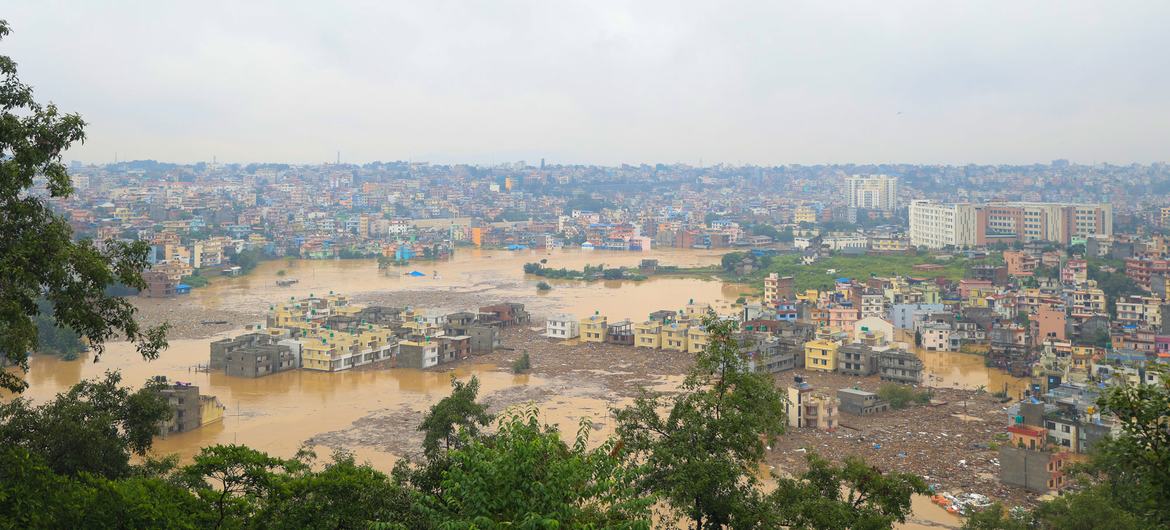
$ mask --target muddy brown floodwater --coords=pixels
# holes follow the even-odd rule
[[[734,300],[757,287],[703,278],[654,277],[641,282],[582,282],[549,280],[553,290],[539,294],[535,286],[542,278],[523,275],[522,264],[547,259],[547,267],[579,269],[586,265],[637,266],[642,259],[658,259],[660,264],[686,267],[718,265],[722,252],[666,249],[641,253],[568,250],[515,252],[460,249],[452,260],[379,270],[374,260],[269,261],[244,278],[220,278],[187,296],[168,300],[135,300],[146,323],[173,322],[171,345],[155,362],[144,362],[127,343],[110,343],[99,364],[87,357],[69,362],[45,355],[31,358],[26,397],[40,403],[85,378],[97,377],[107,370],[121,370],[125,384],[136,386],[156,375],[194,384],[205,394],[216,395],[227,408],[224,420],[187,433],[156,439],[156,453],[178,453],[184,460],[210,444],[241,443],[287,458],[306,445],[325,457],[331,448],[344,447],[380,469],[389,470],[396,459],[417,453],[422,441],[415,429],[428,407],[449,393],[449,378],[477,376],[481,382],[481,396],[494,411],[526,403],[537,404],[545,421],[557,425],[571,438],[583,417],[595,421],[591,441],[599,444],[614,431],[607,410],[631,402],[633,381],[663,390],[677,385],[681,371],[677,363],[640,373],[615,371],[612,358],[599,354],[596,362],[565,362],[573,370],[555,370],[551,361],[544,372],[538,362],[532,375],[515,376],[504,369],[507,354],[456,365],[451,371],[390,369],[328,373],[293,371],[253,380],[191,370],[208,359],[210,341],[237,333],[244,324],[261,320],[269,305],[291,297],[339,291],[360,302],[461,310],[503,300],[525,303],[539,325],[548,314],[562,312],[584,316],[597,311],[613,319],[645,320],[647,314],[658,309],[680,309],[692,300],[712,304],[719,313],[732,313]],[[946,352],[920,352],[930,375],[929,386],[1021,392],[1026,382],[984,367],[980,356]],[[915,499],[915,528],[951,526],[958,520],[927,502]],[[629,366],[646,365],[642,354],[631,349],[623,353]],[[277,279],[298,279],[291,287],[278,287]],[[228,320],[227,325],[202,325],[202,320]],[[521,332],[510,340],[532,342]],[[404,276],[415,269],[427,277]]]

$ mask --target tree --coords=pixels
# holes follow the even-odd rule
[[[193,459],[192,463],[181,470],[178,477],[181,483],[194,492],[203,505],[202,511],[206,518],[202,525],[215,528],[243,526],[257,512],[264,501],[270,497],[274,483],[274,473],[279,470],[300,471],[306,466],[297,460],[284,460],[241,445],[217,445],[202,449]]]
[[[449,528],[582,528],[649,529],[652,497],[639,497],[634,487],[634,478],[625,465],[625,453],[611,440],[592,450],[587,449],[590,422],[583,420],[572,447],[565,444],[556,428],[539,424],[537,408],[512,410],[499,418],[496,435],[472,439],[464,433],[464,446],[451,451],[439,493],[423,497],[423,509],[436,527]]]
[[[41,313],[36,301],[43,297],[52,308],[52,316],[58,327],[70,329],[86,338],[95,351],[95,359],[102,353],[104,343],[118,333],[135,343],[143,357],[152,360],[165,345],[165,326],[143,330],[134,319],[135,307],[124,298],[108,296],[104,289],[118,283],[141,289],[146,287],[141,275],[147,264],[148,245],[143,242],[106,241],[100,245],[88,240],[73,241],[70,225],[33,191],[37,177],[44,177],[48,195],[55,200],[71,196],[73,190],[61,154],[75,142],[84,141],[84,122],[77,114],[61,114],[54,104],[42,105],[34,101],[31,87],[20,82],[13,59],[0,55],[0,177],[0,279],[0,352],[7,360],[27,371],[27,355],[38,343],[35,317]],[[16,374],[0,370],[0,388],[19,393],[28,385]],[[11,31],[6,21],[0,21],[0,40]]]
[[[421,526],[421,518],[412,508],[414,498],[408,489],[392,481],[387,475],[365,464],[357,465],[352,454],[341,451],[334,453],[332,461],[317,473],[307,469],[289,474],[275,474],[272,482],[273,486],[265,504],[255,515],[254,520],[263,522],[260,526],[271,528],[365,528],[373,521],[395,521],[404,527],[415,528]]]
[[[913,403],[925,403],[929,402],[930,397],[928,392],[918,392],[909,386],[892,383],[884,383],[879,388],[877,393],[880,398],[890,403],[891,406],[896,409],[902,409]]]
[[[157,383],[149,382],[135,393],[120,385],[121,377],[118,372],[107,372],[104,379],[80,382],[48,403],[33,407],[28,400],[18,398],[0,406],[0,447],[19,447],[43,460],[53,472],[65,475],[87,473],[113,479],[129,476],[131,472],[130,454],[144,455],[150,449],[159,424],[171,416],[170,406],[158,392]]]
[[[691,521],[696,530],[731,525],[744,528],[761,517],[760,506],[763,498],[757,487],[756,470],[764,455],[765,445],[783,431],[785,423],[783,398],[767,375],[750,372],[740,355],[738,345],[732,335],[736,325],[710,314],[703,319],[702,325],[709,335],[709,344],[696,357],[694,366],[683,381],[680,392],[669,399],[661,394],[644,394],[629,407],[615,411],[619,437],[637,461],[644,462],[639,484],[642,491],[656,494],[679,514]],[[658,413],[663,409],[667,410],[665,417]]]
[[[795,529],[845,528],[866,529],[890,529],[895,522],[903,523],[911,511],[911,497],[916,494],[925,494],[928,490],[925,482],[920,476],[904,473],[883,473],[857,457],[847,457],[841,466],[835,466],[815,455],[808,455],[809,469],[797,479],[777,478],[777,489],[768,496],[769,505],[773,508],[772,517],[776,518],[771,526]]]
[[[489,425],[493,417],[487,413],[486,406],[476,401],[480,385],[478,378],[473,376],[466,384],[452,376],[451,383],[452,391],[450,396],[445,397],[433,405],[417,430],[424,432],[423,450],[428,458],[433,459],[439,456],[440,444],[444,453],[449,452],[454,444],[460,442],[459,432],[464,432],[471,437],[478,435],[480,427]]]
[[[994,503],[990,506],[974,512],[964,521],[963,530],[1027,530],[1032,527],[1032,519],[1031,514],[1026,512],[1019,514],[1008,513],[1000,503]]]
[[[530,357],[527,351],[524,351],[521,356],[512,365],[513,374],[521,374],[527,371],[531,368],[531,364]]]

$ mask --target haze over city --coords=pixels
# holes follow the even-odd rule
[[[1164,31],[1170,3],[1155,1],[1113,2],[745,2],[736,4],[685,2],[406,2],[324,5],[315,2],[83,3],[21,1],[6,7],[15,31],[4,45],[39,98],[85,115],[88,139],[66,155],[87,162],[152,158],[172,162],[312,162],[333,161],[339,149],[344,161],[401,160],[480,163],[545,159],[565,163],[809,164],[851,162],[962,163],[1027,163],[1063,158],[1083,163],[1161,161],[1170,142],[1170,34]]]

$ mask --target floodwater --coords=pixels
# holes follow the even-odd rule
[[[348,430],[358,421],[373,415],[402,416],[410,422],[449,392],[450,378],[477,376],[481,382],[481,397],[502,391],[534,396],[544,422],[557,425],[568,440],[573,437],[583,416],[597,423],[591,434],[591,443],[599,443],[614,432],[607,408],[629,402],[611,398],[603,388],[566,389],[565,382],[525,375],[517,376],[486,365],[463,365],[448,373],[402,369],[326,373],[294,371],[256,379],[230,378],[218,373],[193,372],[191,368],[208,360],[209,342],[233,333],[208,338],[174,340],[156,362],[143,362],[128,343],[111,343],[99,364],[86,357],[70,363],[51,356],[33,356],[27,378],[30,385],[24,396],[41,403],[84,378],[100,377],[105,370],[121,370],[124,383],[136,386],[157,374],[199,386],[203,393],[216,396],[227,408],[223,422],[155,441],[155,451],[160,454],[178,453],[184,460],[210,444],[244,443],[282,457],[292,456],[306,441],[320,434]],[[522,264],[547,259],[546,267],[580,269],[585,265],[637,266],[643,258],[658,259],[660,264],[684,267],[717,265],[722,252],[663,249],[643,253],[567,250],[517,252],[459,249],[452,260],[379,270],[373,260],[269,261],[244,278],[220,278],[177,302],[203,307],[256,313],[287,297],[334,292],[356,295],[402,291],[434,291],[434,299],[425,306],[454,310],[474,308],[447,305],[443,293],[478,293],[489,299],[523,301],[539,320],[554,312],[569,312],[580,317],[599,312],[613,319],[645,320],[647,314],[658,309],[680,309],[691,301],[711,303],[721,314],[733,311],[733,301],[754,287],[701,278],[653,278],[640,282],[603,281],[590,283],[552,280],[553,290],[539,294],[534,286],[542,279],[523,274]],[[927,367],[927,386],[1005,391],[1017,398],[1028,383],[984,366],[982,356],[950,352],[918,352]],[[385,434],[370,441],[343,444],[358,457],[388,472],[397,458]],[[924,498],[914,499],[915,517],[905,528],[955,527],[958,520]],[[298,279],[291,287],[277,287],[276,279]],[[677,385],[676,378],[661,378],[661,388]],[[328,456],[328,448],[313,445],[319,456]],[[427,277],[403,276],[414,269]]]
[[[455,310],[468,308],[445,306],[442,292],[479,293],[489,299],[524,301],[539,315],[565,311],[582,317],[598,312],[607,315],[611,321],[627,318],[637,321],[645,320],[649,313],[661,309],[680,310],[690,301],[711,303],[717,311],[726,312],[737,298],[752,291],[751,287],[714,280],[694,278],[651,277],[643,281],[600,281],[588,283],[570,280],[551,280],[523,274],[524,263],[548,260],[544,267],[580,270],[586,265],[637,267],[642,259],[657,259],[661,265],[688,267],[719,265],[723,250],[659,249],[643,252],[584,251],[577,249],[506,251],[459,248],[451,260],[436,262],[416,262],[408,266],[379,270],[374,260],[279,260],[262,263],[249,275],[236,278],[218,278],[208,287],[193,290],[187,301],[207,308],[252,311],[288,297],[337,292],[352,295],[375,292],[434,290],[436,295],[431,307]],[[535,286],[542,280],[553,286],[551,291],[539,293]],[[275,281],[296,279],[297,283],[287,287],[279,287]],[[424,277],[406,276],[413,271],[424,273]]]

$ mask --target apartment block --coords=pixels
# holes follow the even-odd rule
[[[1106,204],[1039,203],[1029,202],[996,202],[981,204],[964,203],[944,204],[923,200],[916,200],[911,203],[909,210],[910,237],[911,244],[931,248],[974,246],[982,246],[999,243],[1046,241],[1067,245],[1093,237],[1112,236],[1112,205]]]

